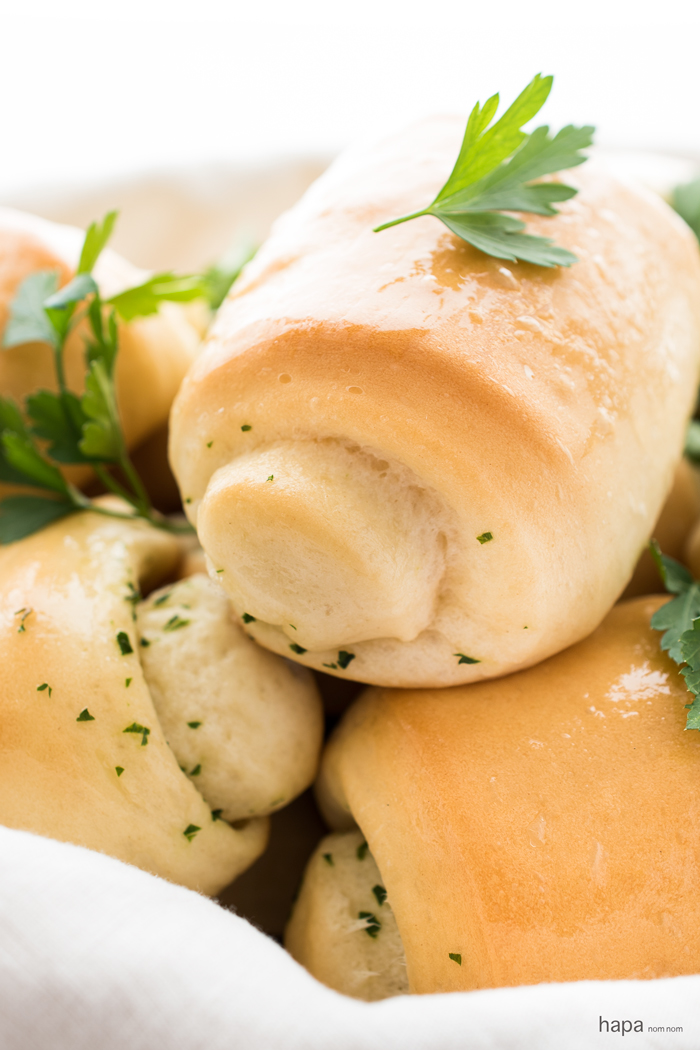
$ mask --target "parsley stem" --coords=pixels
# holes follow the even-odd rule
[[[138,474],[132,464],[125,446],[123,446],[120,461],[120,465],[133,489],[136,496],[137,504],[144,516],[150,517],[152,510],[151,502],[147,492]]]
[[[383,224],[373,229],[373,232],[380,232],[388,228],[425,215],[431,214],[429,209],[423,209],[423,210],[396,219]]]
[[[133,496],[110,474],[109,470],[100,464],[93,463],[92,465],[95,474],[105,487],[128,502],[133,504]]]

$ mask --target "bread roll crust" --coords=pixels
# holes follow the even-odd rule
[[[700,811],[700,737],[684,730],[689,695],[675,665],[659,648],[660,635],[649,627],[650,616],[665,600],[659,596],[617,605],[590,638],[536,667],[504,679],[441,691],[367,690],[345,718],[326,751],[319,785],[326,812],[336,827],[357,821],[380,868],[405,949],[411,990],[431,992],[560,981],[662,977],[697,972],[700,962],[700,904],[698,898]],[[450,959],[449,953],[461,954],[461,966]]]
[[[209,340],[180,391],[172,415],[171,459],[191,518],[225,543],[238,509],[238,489],[232,484],[227,503],[216,482],[239,457],[270,454],[276,443],[311,447],[332,441],[408,470],[444,511],[445,572],[435,586],[435,611],[427,628],[409,642],[389,633],[355,644],[351,676],[381,685],[447,685],[497,675],[534,663],[591,632],[624,587],[668,490],[696,387],[700,333],[700,263],[693,235],[662,201],[611,178],[591,162],[565,176],[582,191],[554,219],[531,219],[529,228],[574,251],[581,260],[570,269],[545,270],[526,264],[505,265],[458,240],[431,216],[374,235],[372,226],[432,199],[457,151],[460,123],[446,119],[426,123],[340,161],[280,223],[221,311]],[[281,622],[251,625],[259,642],[311,665],[342,674],[332,650],[294,654]],[[314,506],[314,486],[299,489],[299,501]],[[332,509],[343,519],[343,493],[338,489]],[[479,661],[460,664],[459,653]]]

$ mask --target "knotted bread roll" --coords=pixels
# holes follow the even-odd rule
[[[267,844],[267,815],[302,791],[315,776],[322,735],[322,711],[310,673],[259,649],[239,627],[220,588],[200,575],[139,600],[139,587],[149,588],[175,571],[182,551],[177,539],[140,521],[119,521],[92,512],[73,515],[0,552],[0,823],[98,850],[205,893],[217,892],[254,861]]]
[[[581,260],[569,269],[546,270],[525,264],[506,265],[469,247],[428,216],[375,235],[371,227],[432,200],[457,155],[463,123],[446,118],[428,121],[337,162],[284,219],[236,285],[175,402],[171,423],[171,459],[190,518],[238,613],[256,618],[249,630],[262,645],[333,674],[389,686],[448,685],[499,675],[533,664],[590,633],[623,590],[669,489],[696,389],[700,343],[700,261],[694,236],[661,199],[617,181],[590,162],[565,176],[581,191],[555,218],[531,218],[528,229],[574,251]]]
[[[133,449],[166,424],[173,399],[199,345],[200,334],[179,303],[162,303],[157,314],[119,325],[119,352],[116,368],[117,397],[127,445]],[[0,343],[8,320],[10,305],[21,282],[32,273],[42,270],[57,271],[61,286],[74,276],[84,237],[83,231],[11,209],[0,208]],[[52,352],[48,345],[33,343],[0,350],[0,395],[20,402],[37,389],[56,389]],[[145,281],[147,274],[133,266],[109,248],[99,258],[94,275],[104,298]],[[72,390],[81,391],[85,385],[84,332],[79,326],[66,343],[65,368],[67,383]],[[87,467],[70,467],[67,472],[76,483],[83,483],[91,474]],[[0,483],[0,495],[7,488]]]
[[[650,616],[665,600],[656,596],[619,604],[588,639],[533,668],[503,679],[438,691],[367,690],[348,712],[324,754],[318,794],[330,825],[340,829],[358,825],[376,862],[404,947],[410,989],[421,993],[564,981],[650,978],[696,973],[700,967],[699,833],[700,825],[700,735],[684,730],[689,694],[675,664],[659,649],[660,635],[649,627]],[[338,928],[328,921],[328,894],[313,863],[290,926],[289,948],[323,980],[329,980],[341,943]],[[348,971],[344,991],[359,976]]]

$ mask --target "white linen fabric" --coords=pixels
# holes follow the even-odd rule
[[[0,1046],[5,1050],[323,1050],[582,1050],[618,1044],[618,1035],[635,1048],[695,1050],[700,1046],[700,976],[651,981],[595,982],[399,998],[370,1004],[347,999],[317,983],[276,944],[246,921],[205,898],[103,855],[19,831],[0,827]],[[624,1021],[643,1023],[643,1032],[621,1028]]]

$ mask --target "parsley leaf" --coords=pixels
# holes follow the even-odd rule
[[[550,239],[523,233],[525,222],[505,212],[526,212],[547,216],[558,214],[554,204],[572,198],[578,190],[558,182],[532,183],[535,179],[577,166],[587,159],[580,151],[591,145],[594,128],[567,126],[552,136],[546,124],[527,135],[521,127],[535,116],[548,97],[554,79],[538,74],[503,115],[493,124],[500,97],[495,94],[482,106],[478,102],[470,115],[457,161],[447,181],[427,208],[376,227],[375,232],[421,216],[432,215],[441,220],[453,233],[487,254],[512,261],[523,260],[545,267],[572,265],[578,258],[570,252],[556,246]]]
[[[55,293],[58,285],[58,273],[54,271],[38,271],[31,274],[21,282],[10,305],[10,315],[4,332],[3,347],[8,348],[28,343],[41,342],[55,346],[57,342],[56,332],[43,310],[43,304],[46,299]]]
[[[82,429],[86,421],[80,398],[70,391],[59,394],[52,391],[42,390],[26,398],[26,411],[33,424],[31,432],[38,437],[50,442],[46,452],[54,461],[64,464],[82,463],[90,460],[80,449]]]
[[[656,611],[651,618],[651,628],[664,632],[660,645],[678,665],[685,663],[680,672],[684,676],[687,687],[695,698],[690,705],[685,729],[700,729],[700,586],[684,566],[662,553],[656,541],[651,540],[650,550],[667,590],[677,596]]]
[[[79,443],[79,449],[85,456],[109,463],[117,462],[122,458],[123,442],[113,382],[108,374],[102,361],[93,359],[85,381],[85,393],[81,401],[81,407],[87,420],[83,427],[83,436]]]
[[[36,496],[11,496],[0,501],[0,544],[7,544],[17,541],[74,512],[76,508],[70,502]]]
[[[199,275],[178,276],[171,272],[156,274],[140,285],[129,289],[110,298],[107,302],[112,305],[123,320],[128,321],[141,316],[147,316],[157,313],[159,304],[164,301],[186,302],[205,297],[202,279]]]
[[[700,241],[700,179],[696,179],[688,183],[677,186],[673,191],[671,201],[672,206],[691,228]]]
[[[93,222],[88,228],[82,248],[77,272],[78,274],[91,273],[101,253],[105,247],[112,233],[118,215],[118,211],[112,211],[106,214],[102,222]]]

